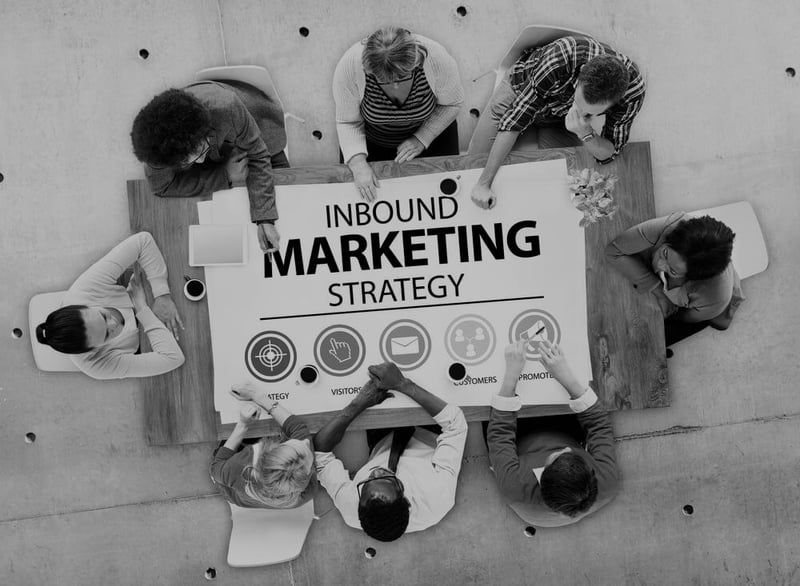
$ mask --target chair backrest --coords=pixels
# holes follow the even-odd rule
[[[292,509],[268,509],[242,508],[230,503],[232,525],[227,560],[230,567],[254,567],[282,563],[294,559],[300,555],[307,534],[314,517],[313,499],[299,507]]]
[[[58,352],[49,346],[41,344],[37,341],[35,332],[38,325],[44,321],[50,313],[60,307],[66,291],[37,294],[30,300],[28,316],[29,324],[29,332],[34,359],[37,368],[43,371],[56,372],[72,372],[79,371],[68,355]]]
[[[531,47],[544,45],[562,37],[574,35],[583,36],[590,36],[585,33],[572,29],[542,25],[527,25],[520,33],[509,49],[496,70],[496,87],[505,76],[512,65],[517,60],[524,49]]]
[[[215,80],[219,81],[230,80],[243,82],[258,88],[262,91],[274,102],[278,104],[283,112],[287,112],[286,111],[275,87],[275,85],[269,73],[266,68],[260,66],[246,65],[239,65],[235,66],[224,66],[208,68],[198,71],[195,78],[199,81],[210,80]]]
[[[693,211],[687,214],[694,217],[708,215],[726,224],[736,234],[732,254],[732,262],[741,279],[745,278],[764,271],[768,265],[768,254],[764,237],[752,206],[746,201],[733,203],[712,208]]]

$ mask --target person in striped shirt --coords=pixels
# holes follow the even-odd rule
[[[372,201],[376,198],[379,182],[368,161],[392,160],[401,163],[419,156],[457,155],[459,151],[456,118],[464,100],[464,94],[456,62],[442,46],[434,41],[397,27],[384,27],[351,46],[338,63],[334,73],[333,91],[336,108],[337,131],[342,157],[352,171],[355,185],[363,200]]]
[[[520,134],[532,126],[537,130],[538,148],[554,148],[584,145],[600,163],[610,162],[628,141],[631,125],[643,102],[645,91],[643,78],[637,66],[628,57],[589,37],[567,36],[540,47],[527,48],[511,68],[509,77],[500,83],[490,100],[491,115],[481,118],[470,145],[469,154],[490,152],[487,163],[471,195],[476,205],[487,210],[496,204],[496,194],[490,189],[494,178],[505,158],[513,148]]]

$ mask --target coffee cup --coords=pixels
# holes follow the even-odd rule
[[[205,296],[206,292],[205,284],[201,280],[187,277],[184,287],[184,294],[186,298],[192,301],[199,301]]]
[[[447,370],[447,375],[450,381],[454,384],[458,384],[466,378],[466,369],[463,363],[457,362],[452,362],[449,366]]]
[[[455,196],[458,192],[460,188],[460,176],[455,177],[447,177],[441,180],[439,187],[440,191],[443,195],[451,196]]]
[[[300,370],[300,381],[305,385],[312,385],[318,380],[319,374],[317,367],[311,364],[307,364],[302,366]]]

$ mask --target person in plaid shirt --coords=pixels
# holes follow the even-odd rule
[[[515,144],[520,134],[530,126],[536,127],[539,148],[552,148],[584,145],[601,164],[612,160],[627,142],[632,122],[642,105],[645,91],[643,78],[637,66],[628,57],[589,37],[567,36],[543,46],[526,49],[512,67],[508,78],[500,83],[490,101],[491,116],[484,116],[477,127],[469,151],[470,155],[489,151],[487,163],[470,197],[480,207],[487,209],[495,206],[496,196],[490,188],[500,166]]]

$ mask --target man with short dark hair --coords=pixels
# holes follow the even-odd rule
[[[594,392],[576,379],[558,346],[547,342],[539,343],[545,369],[567,390],[571,398],[570,405],[585,436],[585,444],[565,427],[576,422],[558,417],[559,426],[547,425],[547,418],[528,420],[531,429],[518,434],[516,412],[521,408],[521,401],[515,394],[515,387],[525,363],[526,340],[521,340],[506,347],[506,372],[499,393],[491,398],[492,407],[487,432],[487,440],[490,461],[502,493],[510,501],[509,506],[525,521],[535,526],[552,527],[575,523],[608,503],[618,491],[619,475],[615,460],[615,451],[612,427],[605,409],[600,405]]]
[[[249,84],[230,80],[225,82],[200,81],[181,89],[170,89],[154,97],[136,116],[131,134],[135,156],[144,163],[146,178],[154,194],[163,197],[191,197],[246,184],[249,196],[251,220],[258,225],[259,244],[264,252],[278,250],[279,235],[274,223],[278,219],[272,169],[289,166],[284,150],[286,141],[282,109],[262,92]]]
[[[469,154],[490,152],[485,167],[470,196],[479,207],[490,208],[496,204],[496,196],[491,189],[492,182],[504,160],[513,148],[520,134],[532,125],[536,129],[539,148],[552,148],[584,145],[599,162],[607,162],[613,159],[628,140],[631,125],[642,104],[645,92],[644,81],[636,65],[628,57],[589,37],[567,36],[540,47],[527,48],[511,68],[508,78],[501,81],[489,102],[491,115],[480,118],[469,147]]]
[[[373,538],[385,542],[396,540],[406,532],[420,531],[438,523],[454,505],[457,481],[467,434],[467,425],[462,410],[426,391],[404,376],[395,364],[389,362],[369,367],[370,380],[348,406],[320,430],[314,440],[318,480],[327,490],[347,525],[362,529]],[[412,427],[395,429],[382,439],[372,448],[368,462],[351,479],[343,464],[330,452],[340,442],[349,424],[365,409],[387,399],[389,389],[402,393],[415,401],[432,416],[441,429],[438,435],[427,429]]]

